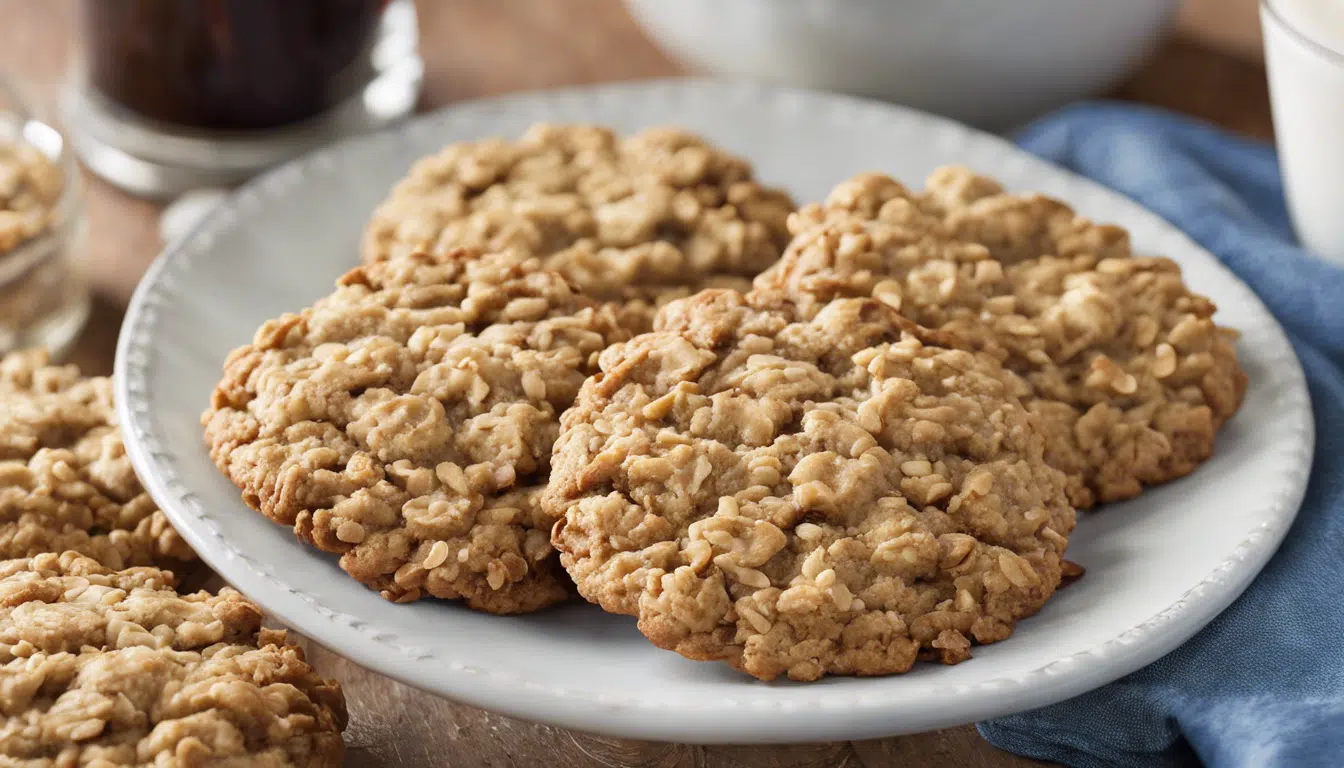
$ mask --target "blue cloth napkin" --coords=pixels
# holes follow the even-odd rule
[[[1069,108],[1028,127],[1017,139],[1024,148],[1119,191],[1168,219],[1222,260],[1260,296],[1287,330],[1306,372],[1313,404],[1317,439],[1313,469],[1303,508],[1282,546],[1256,581],[1229,609],[1187,643],[1159,661],[1112,684],[1057,705],[980,724],[980,733],[994,745],[1015,753],[1074,766],[1173,766],[1203,763],[1214,768],[1344,767],[1344,269],[1312,256],[1298,246],[1290,228],[1274,152],[1268,145],[1238,138],[1190,120],[1157,110],[1100,102]]]

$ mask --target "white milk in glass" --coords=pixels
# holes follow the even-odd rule
[[[1344,264],[1344,0],[1263,0],[1261,10],[1276,135],[1290,211],[1298,234],[1304,246],[1318,255]]]

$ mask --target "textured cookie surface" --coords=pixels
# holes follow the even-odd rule
[[[906,671],[920,654],[954,663],[968,657],[971,643],[1003,640],[1019,618],[1033,614],[1054,592],[1075,513],[1065,500],[1063,475],[1044,464],[1044,438],[1013,395],[1022,384],[988,357],[922,342],[913,327],[880,302],[867,299],[834,301],[808,321],[796,321],[788,301],[762,292],[707,291],[663,308],[661,330],[604,351],[600,374],[586,382],[557,442],[547,508],[560,518],[552,538],[583,596],[611,612],[638,615],[640,629],[656,644],[695,659],[722,659],[760,678],[814,679],[826,674],[876,675]]]
[[[403,601],[428,596],[465,600],[473,608],[498,613],[528,612],[565,598],[568,591],[548,540],[549,523],[538,505],[562,411],[569,405],[606,344],[627,337],[614,310],[579,295],[557,274],[516,256],[454,252],[401,258],[353,269],[341,279],[335,292],[301,313],[268,321],[250,344],[232,352],[203,423],[214,462],[242,489],[244,501],[323,550],[340,554],[342,569],[391,600]]]
[[[0,358],[0,559],[25,557],[44,552],[79,551],[112,568],[154,564],[170,567],[196,557],[137,481],[120,435],[113,410],[111,381],[107,378],[83,378],[73,366],[51,366],[44,351],[28,351]]]
[[[284,633],[261,629],[261,611],[236,592],[176,594],[171,573],[148,567],[114,571],[74,552],[0,562],[0,709],[0,762],[37,768],[82,765],[113,766],[293,766],[311,768],[340,765],[346,713],[340,686],[317,675],[305,661],[301,649],[285,643]]]
[[[790,221],[795,238],[780,263],[757,280],[758,287],[788,291],[815,310],[837,296],[876,296],[919,324],[953,333],[974,347],[995,355],[1029,383],[1022,401],[1048,425],[1050,462],[1068,474],[1070,499],[1079,507],[1131,497],[1143,488],[1188,474],[1211,454],[1216,431],[1238,408],[1246,386],[1229,331],[1214,325],[1214,303],[1186,288],[1178,265],[1168,259],[1132,256],[1124,230],[1091,223],[1057,201],[1043,197],[1008,195],[993,181],[953,167],[933,173],[923,193],[913,193],[888,177],[869,173],[838,185],[824,205],[808,206]]]
[[[541,257],[547,267],[559,271],[579,290],[602,300],[626,300],[645,308],[644,323],[652,316],[652,306],[703,287],[722,286],[742,287],[777,259],[788,239],[786,220],[794,205],[785,194],[754,182],[750,165],[692,135],[671,129],[654,129],[622,139],[597,125],[536,125],[518,141],[490,140],[454,144],[418,162],[375,213],[366,231],[362,257],[369,263],[424,249],[440,252],[466,246],[495,251],[512,249]]]

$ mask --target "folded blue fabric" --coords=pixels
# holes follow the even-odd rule
[[[1314,410],[1317,440],[1312,474],[1303,507],[1280,550],[1243,596],[1194,638],[1161,660],[1112,684],[1057,705],[980,724],[980,733],[994,745],[1015,753],[1074,766],[1171,766],[1203,763],[1216,768],[1344,767],[1344,270],[1302,251],[1291,232],[1274,152],[1268,145],[1238,138],[1190,120],[1157,110],[1100,102],[1069,108],[1028,127],[1017,139],[1024,148],[1123,193],[1177,225],[1231,268],[1261,297],[1288,332],[1306,372]]]

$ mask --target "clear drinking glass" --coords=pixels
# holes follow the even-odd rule
[[[43,227],[14,237],[12,228],[0,241],[0,354],[19,348],[45,346],[57,357],[65,353],[86,322],[90,304],[90,291],[85,265],[87,225],[83,185],[74,155],[63,135],[48,123],[39,119],[11,82],[0,76],[0,145],[8,151],[35,152],[46,158],[61,176],[61,187]],[[15,176],[0,172],[0,214],[9,213],[7,201],[18,183]]]
[[[409,114],[415,106],[424,69],[419,53],[417,15],[413,0],[84,0],[80,4],[80,44],[62,100],[63,122],[78,153],[89,171],[134,194],[165,199],[197,188],[231,186],[319,145],[380,128]]]
[[[1295,228],[1303,245],[1314,254],[1344,264],[1344,4],[1328,0],[1261,0],[1261,15],[1277,145],[1288,204]]]

